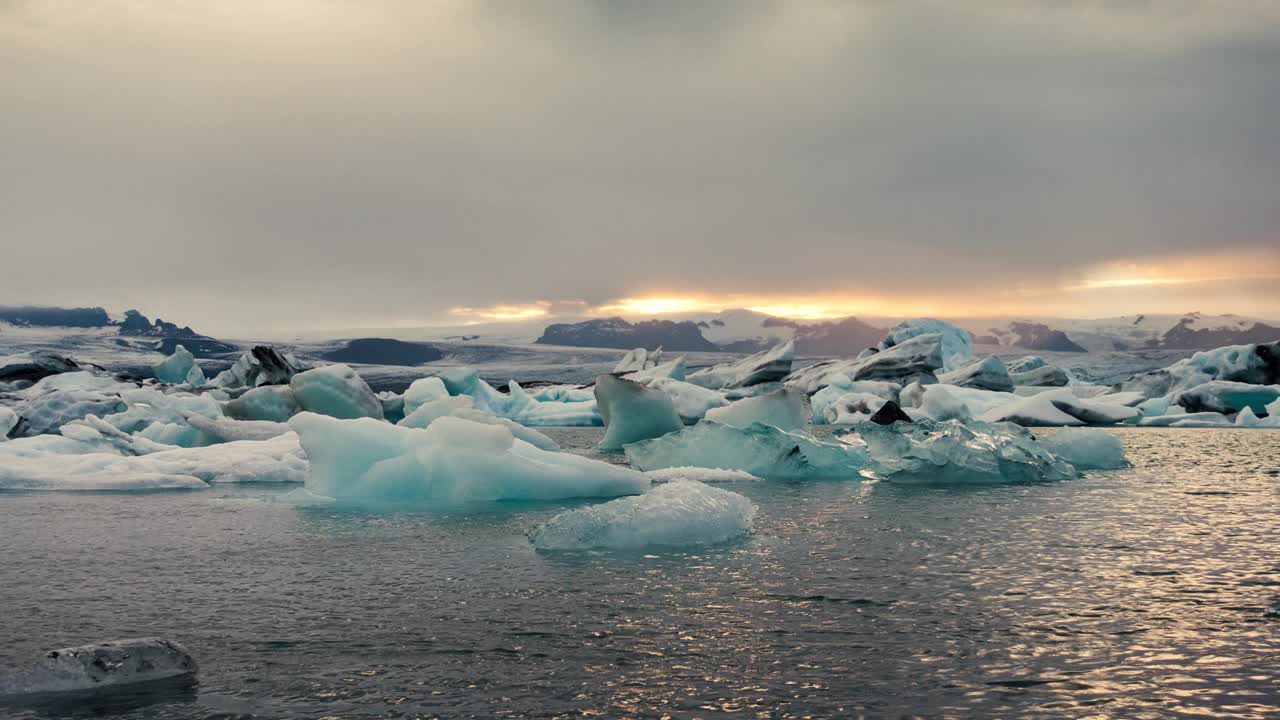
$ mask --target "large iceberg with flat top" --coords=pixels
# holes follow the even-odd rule
[[[702,546],[722,543],[750,533],[756,508],[746,496],[690,480],[679,479],[658,486],[643,495],[623,498],[558,514],[529,533],[530,540],[539,550],[578,550],[595,548],[632,549],[654,546]]]
[[[802,432],[789,432],[770,425],[756,423],[744,429],[705,420],[675,433],[625,446],[624,450],[631,466],[644,471],[687,466],[743,471],[765,479],[834,479],[856,478],[866,456],[865,448],[837,440],[823,440]]]
[[[913,318],[900,323],[889,330],[885,339],[880,345],[880,351],[901,345],[911,339],[925,335],[938,335],[940,339],[940,348],[942,363],[941,369],[948,371],[956,370],[973,358],[972,337],[969,332],[950,323],[932,318]]]
[[[666,393],[635,382],[608,375],[601,375],[596,379],[595,396],[606,427],[605,434],[599,445],[602,450],[617,450],[629,443],[656,437],[682,428],[684,424],[671,399]]]
[[[795,353],[795,341],[788,341],[772,348],[733,362],[719,364],[690,373],[684,378],[689,382],[706,388],[719,389],[741,388],[781,380],[790,373]]]
[[[635,470],[567,453],[547,452],[515,438],[508,428],[449,417],[436,418],[426,430],[405,428],[370,419],[340,420],[304,412],[289,420],[311,465],[305,487],[310,493],[342,501],[410,503],[444,506],[477,501],[523,500],[550,500],[579,497],[614,497],[641,493],[649,487],[649,479]]]
[[[1031,482],[1071,479],[1078,476],[1076,469],[1037,440],[1028,430],[1012,424],[991,424],[973,421],[934,421],[925,419],[910,423],[900,422],[889,425],[866,423],[858,425],[854,436],[866,444],[868,455],[863,474],[883,480],[921,484],[981,484]]]

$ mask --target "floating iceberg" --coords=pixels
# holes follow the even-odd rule
[[[920,412],[937,421],[957,420],[967,420],[973,417],[972,411],[962,398],[951,391],[957,389],[953,386],[931,385],[922,387],[922,397],[918,408]]]
[[[531,393],[531,397],[540,402],[594,402],[594,396],[593,389],[574,386],[544,386]]]
[[[1013,373],[1023,373],[1040,368],[1046,367],[1049,363],[1043,358],[1039,356],[1023,356],[1023,357],[1008,361],[1006,363],[1008,372]]]
[[[508,385],[509,391],[507,404],[500,414],[513,421],[528,426],[555,426],[559,427],[572,426],[598,426],[603,424],[603,420],[595,400],[580,402],[539,402],[526,392],[515,381],[510,381]]]
[[[1040,437],[1041,443],[1056,455],[1070,463],[1078,470],[1104,470],[1125,468],[1131,466],[1125,455],[1123,443],[1118,437],[1104,430],[1092,428],[1063,428],[1046,437]]]
[[[505,427],[517,438],[543,450],[556,451],[560,449],[557,443],[542,433],[505,418],[500,418],[474,408],[470,396],[463,395],[455,397],[449,396],[420,406],[411,414],[397,424],[402,427],[425,429],[433,422],[442,417],[456,417],[474,422]]]
[[[1246,409],[1252,410],[1254,414],[1267,412],[1267,406],[1280,398],[1280,385],[1258,385],[1219,380],[1207,382],[1177,393],[1173,398],[1173,402],[1185,408],[1188,413],[1213,412],[1224,414],[1233,414]]]
[[[680,429],[685,425],[676,411],[670,395],[638,383],[608,375],[602,375],[597,378],[595,389],[595,397],[606,428],[605,434],[599,445],[602,450],[619,450],[626,444],[660,436]]]
[[[795,341],[789,341],[767,350],[730,363],[719,364],[688,374],[685,379],[693,384],[712,389],[742,388],[769,382],[780,381],[790,374],[795,351]]]
[[[1088,424],[1112,424],[1130,421],[1142,416],[1140,410],[1122,405],[1092,401],[1077,397],[1067,388],[1057,390],[1049,390],[1027,397],[1020,398],[982,413],[977,419],[987,422],[1011,422],[1026,426],[1072,426]]]
[[[259,345],[252,348],[250,352],[242,355],[231,367],[217,375],[211,382],[212,386],[224,388],[255,387],[265,385],[277,385],[289,383],[292,377],[302,369],[293,359],[282,355],[272,347]]]
[[[853,381],[868,380],[891,381],[901,385],[923,380],[925,385],[937,382],[935,371],[943,367],[942,335],[937,334],[927,334],[913,337],[887,349],[857,359],[825,361],[794,372],[785,379],[786,384],[811,394],[843,377]]]
[[[992,356],[981,359],[976,359],[962,365],[951,371],[937,375],[939,383],[956,386],[1002,392],[1011,392],[1014,388],[1015,384],[1004,362],[997,357]]]
[[[705,415],[705,419],[739,428],[748,427],[758,422],[774,426],[784,430],[802,430],[807,426],[810,412],[805,394],[797,390],[784,387],[764,395],[738,400],[727,406],[710,410]]]
[[[0,442],[4,441],[12,430],[19,422],[19,417],[14,411],[9,408],[4,406],[0,406]]]
[[[894,402],[876,394],[861,392],[849,392],[838,397],[826,407],[824,411],[823,424],[834,425],[846,425],[866,421],[888,403]]]
[[[1149,398],[1162,396],[1190,389],[1196,386],[1216,380],[1261,385],[1280,385],[1280,341],[1270,343],[1227,346],[1197,353],[1166,368],[1140,374],[1118,385],[1117,390],[1140,392]]]
[[[399,423],[405,416],[405,401],[403,396],[389,391],[385,391],[375,394],[382,406],[384,419],[394,424]]]
[[[605,503],[563,512],[529,533],[530,540],[539,550],[579,550],[595,548],[633,549],[651,546],[701,546],[719,544],[750,533],[756,508],[749,499],[737,493],[682,479],[661,485],[642,495],[617,499]]]
[[[1071,384],[1071,376],[1067,371],[1057,366],[1045,365],[1032,369],[1010,373],[1010,378],[1015,386],[1026,387],[1062,387]]]
[[[172,678],[194,676],[198,669],[196,661],[181,644],[161,638],[134,638],[50,651],[30,666],[0,677],[0,696],[85,691]]]
[[[255,387],[227,403],[224,408],[226,415],[236,420],[255,421],[286,422],[288,419],[302,410],[291,388],[285,385]]]
[[[662,355],[662,348],[660,347],[651,353],[644,348],[636,348],[627,352],[614,368],[613,373],[620,374],[640,371],[654,367],[660,363]]]
[[[382,405],[364,380],[351,368],[342,364],[335,364],[320,367],[294,375],[289,384],[298,403],[304,411],[321,414],[341,419],[351,419],[363,417],[383,419]]]
[[[670,397],[679,416],[685,424],[693,424],[703,418],[708,411],[728,405],[729,401],[720,392],[670,378],[657,378],[646,383],[649,387],[664,392]]]
[[[810,399],[812,414],[812,419],[815,424],[828,424],[828,409],[838,404],[846,405],[845,396],[854,393],[861,395],[873,395],[884,400],[898,401],[901,387],[895,383],[882,381],[854,381],[842,373],[835,373],[825,379],[825,385],[815,392]],[[838,410],[832,417],[840,415]]]
[[[1072,465],[1054,454],[1025,429],[1013,425],[951,420],[938,422],[925,419],[914,423],[896,423],[892,425],[861,424],[857,428],[856,437],[866,444],[868,455],[864,475],[896,482],[948,484],[978,484],[1032,482],[1069,479],[1079,476]]]
[[[1233,425],[1232,420],[1219,413],[1211,412],[1188,413],[1181,412],[1152,417],[1145,417],[1138,421],[1138,425],[1144,427],[1172,427],[1195,428],[1229,427]]]
[[[75,372],[81,369],[80,365],[70,358],[44,351],[31,352],[0,357],[0,382],[13,383],[21,381],[33,383],[55,374]]]
[[[900,323],[889,330],[885,339],[880,345],[881,351],[900,345],[916,337],[935,334],[940,337],[942,364],[941,368],[946,371],[956,370],[973,358],[972,337],[969,332],[947,322],[930,318],[913,318]]]
[[[623,378],[646,384],[653,380],[661,378],[667,378],[683,382],[686,378],[686,365],[684,356],[679,356],[673,360],[641,370],[622,375]]]
[[[1280,399],[1266,407],[1269,413],[1268,417],[1260,417],[1247,407],[1238,413],[1234,423],[1236,427],[1261,429],[1266,428],[1280,429]]]
[[[412,414],[422,405],[448,397],[450,394],[443,380],[438,377],[428,377],[415,380],[404,392],[404,412],[406,417]]]
[[[66,423],[91,415],[102,416],[124,411],[128,405],[119,396],[88,390],[67,389],[52,391],[32,398],[18,407],[16,412],[22,418],[17,433],[29,436],[55,432]]]
[[[473,501],[524,500],[550,500],[577,497],[613,497],[644,492],[650,482],[641,472],[576,455],[544,451],[515,438],[506,427],[482,424],[452,417],[440,417],[425,430],[404,428],[369,419],[340,420],[305,412],[290,420],[311,463],[306,488],[316,495],[351,501],[374,502],[409,502],[444,506]]]
[[[183,418],[191,427],[203,434],[203,442],[195,443],[200,446],[246,440],[267,440],[292,432],[285,422],[237,420],[225,417],[211,419],[195,413],[186,413]]]
[[[160,382],[172,384],[186,384],[194,386],[200,386],[207,382],[202,370],[195,362],[194,355],[183,346],[179,344],[171,355],[153,368],[155,378]]]
[[[766,479],[787,479],[856,478],[866,456],[864,448],[836,440],[821,440],[806,433],[785,431],[773,426],[758,423],[744,429],[705,420],[697,424],[657,438],[627,445],[624,449],[631,466],[644,471],[688,466],[743,471]]]

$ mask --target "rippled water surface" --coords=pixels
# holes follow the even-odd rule
[[[566,505],[507,505],[454,513],[377,513],[294,507],[262,501],[279,490],[267,486],[222,488],[193,494],[0,494],[0,661],[9,666],[56,647],[129,636],[160,635],[184,642],[202,664],[199,686],[85,703],[0,708],[0,716],[111,715],[142,718],[583,717],[1046,717],[1280,717],[1280,489],[1280,431],[1120,430],[1136,468],[1063,483],[1017,487],[922,489],[863,482],[737,484],[760,507],[753,539],[696,552],[543,554],[533,551],[523,533]],[[566,445],[589,448],[599,431],[554,432]]]

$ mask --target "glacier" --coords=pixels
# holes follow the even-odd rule
[[[530,541],[539,550],[580,550],[596,548],[627,550],[653,546],[686,547],[720,544],[751,533],[756,507],[743,495],[690,480],[678,479],[656,487],[643,495],[621,498],[600,504],[571,510],[559,514],[529,532]]]

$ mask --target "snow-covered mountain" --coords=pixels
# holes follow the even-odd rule
[[[1064,342],[1074,345],[1080,350],[1095,351],[1164,349],[1208,349],[1228,345],[1274,341],[1280,338],[1280,327],[1258,319],[1232,315],[1210,315],[1194,312],[1183,315],[1163,314],[1132,315],[1098,319],[1078,319],[1052,318],[1029,320],[966,319],[954,321],[972,333],[978,343],[1043,350],[1072,350]]]

